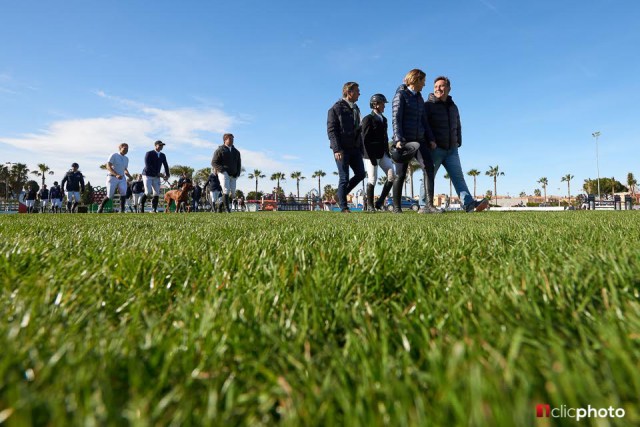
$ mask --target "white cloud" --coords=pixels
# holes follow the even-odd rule
[[[103,185],[105,173],[99,169],[99,165],[104,163],[110,154],[117,150],[117,145],[122,142],[129,143],[130,173],[139,173],[143,165],[143,153],[150,149],[154,140],[161,139],[167,143],[165,150],[170,164],[186,164],[198,168],[209,166],[212,153],[219,144],[221,134],[244,122],[242,116],[232,116],[214,107],[165,109],[110,95],[102,91],[94,91],[98,97],[114,102],[119,106],[120,112],[109,117],[99,117],[58,120],[37,131],[17,136],[0,136],[0,143],[9,146],[2,150],[7,160],[25,163],[34,170],[37,163],[46,163],[56,174],[51,177],[47,176],[48,185],[54,180],[60,180],[72,162],[79,162],[81,170],[93,185]],[[265,174],[287,170],[288,166],[282,161],[274,160],[272,153],[247,149],[240,144],[237,148],[241,151],[243,165],[247,171],[260,168]],[[288,160],[295,158],[285,154],[281,159]]]
[[[259,169],[264,172],[262,173],[283,171],[289,169],[286,164],[273,159],[269,154],[262,152],[249,150],[239,147],[237,147],[241,154],[243,168],[244,167],[249,173],[255,169]]]

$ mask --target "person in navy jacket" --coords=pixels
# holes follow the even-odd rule
[[[339,178],[337,194],[340,208],[342,213],[350,213],[347,203],[347,196],[366,176],[363,158],[363,151],[362,132],[360,111],[356,103],[360,95],[359,85],[355,82],[348,82],[343,85],[343,98],[339,100],[328,110],[327,125],[327,132],[330,144],[338,170]],[[354,177],[349,177],[350,169],[353,169]]]
[[[53,185],[49,191],[49,199],[51,203],[51,208],[54,213],[59,213],[61,210],[63,194],[62,190],[60,186],[57,181],[54,181]]]
[[[67,212],[71,213],[75,212],[80,200],[80,196],[81,192],[84,192],[84,179],[82,174],[79,170],[79,164],[74,162],[71,166],[71,170],[67,172],[61,183],[61,185],[67,196]]]
[[[155,142],[155,148],[145,154],[145,166],[142,172],[145,192],[140,201],[140,212],[144,213],[144,207],[148,196],[152,196],[152,212],[157,212],[158,203],[160,194],[160,179],[168,180],[170,176],[169,168],[165,154],[161,152],[165,144],[159,140]],[[164,175],[160,172],[163,165],[165,173]]]

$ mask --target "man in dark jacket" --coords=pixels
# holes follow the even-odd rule
[[[211,207],[211,211],[216,212],[222,212],[222,205],[220,202],[220,197],[222,190],[218,177],[216,173],[211,173],[207,181],[204,186],[203,190],[205,194],[209,194],[209,196]]]
[[[383,114],[387,100],[385,96],[381,94],[374,94],[370,100],[370,106],[373,111],[362,120],[364,155],[368,180],[366,198],[367,211],[374,212],[383,208],[387,196],[395,179],[395,168],[389,154],[388,135],[388,125],[386,117]],[[374,191],[377,179],[378,165],[383,171],[386,178],[381,194],[374,206]]]
[[[200,200],[202,195],[202,186],[201,188],[198,181],[196,181],[191,194],[192,202],[192,212],[197,212],[200,204]]]
[[[80,196],[81,192],[84,192],[84,179],[82,174],[79,170],[79,164],[74,162],[71,166],[71,170],[67,172],[61,183],[61,185],[67,196],[67,212],[71,213],[75,212],[80,200]]]
[[[466,212],[481,211],[488,207],[488,200],[484,198],[478,201],[473,199],[468,189],[461,166],[458,150],[462,142],[460,117],[458,108],[449,95],[451,89],[450,80],[444,76],[439,76],[434,81],[434,92],[429,94],[428,100],[425,105],[427,119],[434,134],[437,146],[432,153],[435,171],[439,169],[440,165],[444,166]]]
[[[360,95],[359,85],[354,82],[348,82],[343,85],[343,98],[336,102],[328,111],[327,126],[327,132],[338,170],[339,178],[337,193],[339,205],[343,213],[350,213],[346,197],[366,176],[363,159],[363,145],[362,138],[360,112],[356,103]],[[353,171],[354,175],[350,180],[349,175],[350,167]]]
[[[27,207],[27,213],[34,213],[35,211],[35,204],[37,197],[37,192],[33,185],[29,185],[28,187],[25,187],[25,204]]]
[[[160,194],[160,179],[169,180],[170,176],[169,168],[165,154],[161,152],[165,144],[159,140],[155,142],[155,148],[145,154],[145,167],[142,172],[145,192],[140,201],[140,208],[139,212],[144,213],[144,207],[148,196],[152,195],[152,212],[156,213]],[[163,165],[165,172],[164,176],[161,172]]]
[[[46,212],[49,201],[49,190],[46,185],[47,184],[43,184],[43,186],[38,192],[37,197],[40,202],[40,210],[43,214],[44,213]]]
[[[133,200],[134,208],[135,212],[140,212],[141,210],[140,202],[144,194],[144,186],[142,174],[138,174],[136,179],[131,185],[131,191],[133,196]]]
[[[234,146],[234,135],[229,133],[223,135],[223,144],[216,149],[211,162],[213,173],[217,174],[223,193],[223,200],[224,206],[227,212],[231,213],[231,199],[236,190],[236,181],[240,174],[242,169],[241,164],[241,157],[240,153]]]
[[[62,206],[61,202],[63,197],[63,193],[61,188],[57,181],[54,181],[53,185],[49,192],[49,198],[51,205],[52,212],[57,213],[61,212],[61,206]]]

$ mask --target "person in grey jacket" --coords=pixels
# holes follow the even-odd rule
[[[223,144],[216,149],[211,162],[212,168],[212,172],[217,174],[223,193],[223,203],[227,212],[231,212],[231,200],[236,190],[236,181],[240,174],[242,169],[241,164],[241,157],[240,152],[234,147],[234,134],[227,133],[223,135]]]
[[[442,164],[448,173],[455,189],[466,212],[481,211],[487,208],[489,204],[488,199],[484,198],[478,201],[473,199],[468,189],[461,166],[458,150],[462,143],[461,124],[459,111],[450,94],[451,87],[450,80],[444,76],[438,76],[434,81],[434,92],[429,94],[425,107],[427,119],[434,134],[437,147],[432,151],[435,173]]]
[[[423,172],[423,180],[426,196],[426,204],[418,211],[422,213],[436,213],[440,211],[433,206],[434,184],[434,167],[430,151],[436,147],[435,139],[425,115],[424,101],[421,92],[425,85],[426,74],[422,70],[414,69],[407,73],[404,79],[404,83],[397,90],[392,103],[392,118],[395,148],[399,150],[416,150],[415,158]],[[401,200],[402,190],[409,162],[398,164],[396,168],[397,177],[394,181],[392,192],[394,213],[401,213]]]
[[[350,213],[346,197],[366,176],[363,159],[363,147],[360,111],[356,103],[360,95],[359,85],[355,82],[348,82],[343,85],[343,98],[339,100],[328,110],[327,125],[327,131],[331,149],[338,169],[339,179],[337,193],[339,205],[342,213]],[[353,171],[354,175],[350,180],[349,175],[350,167]]]

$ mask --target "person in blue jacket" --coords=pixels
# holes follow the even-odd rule
[[[41,213],[45,213],[47,211],[47,207],[49,203],[49,190],[46,185],[47,184],[43,184],[43,186],[38,192],[38,197],[37,197],[40,202],[40,209]]]
[[[152,212],[156,213],[159,201],[161,178],[167,181],[170,177],[169,168],[165,154],[161,152],[165,143],[159,140],[154,143],[155,148],[145,154],[145,166],[142,172],[145,192],[140,201],[140,212],[144,214],[144,207],[148,196],[152,196]],[[160,172],[163,166],[165,171],[164,175]]]
[[[211,210],[214,212],[222,212],[222,204],[220,199],[221,197],[222,188],[217,173],[211,173],[207,181],[204,186],[203,190],[205,194],[209,194],[210,201],[211,205]]]
[[[419,213],[436,213],[440,211],[433,206],[434,184],[434,167],[431,152],[436,146],[435,139],[426,118],[423,98],[421,92],[425,85],[426,74],[421,69],[413,69],[407,73],[404,79],[404,84],[400,85],[397,90],[392,102],[392,115],[394,148],[398,150],[415,150],[415,158],[423,173],[426,197],[426,204],[420,208]],[[402,213],[401,204],[402,191],[409,163],[399,163],[396,168],[397,177],[394,181],[392,192],[394,213]]]
[[[61,183],[62,189],[66,191],[67,199],[67,213],[74,213],[80,201],[80,196],[81,192],[84,192],[84,187],[85,187],[83,174],[79,170],[79,164],[75,162],[71,164],[71,169],[67,172]]]
[[[49,199],[51,203],[51,208],[53,213],[59,213],[61,212],[63,193],[61,188],[58,182],[54,181],[53,185],[50,189],[49,194]]]

